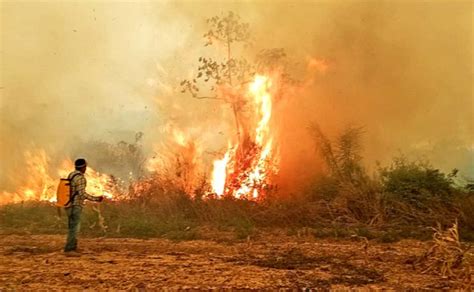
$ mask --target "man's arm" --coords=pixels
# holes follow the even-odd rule
[[[84,176],[82,175],[78,175],[76,179],[77,179],[77,188],[76,190],[79,196],[81,196],[86,199],[88,200],[95,201],[102,201],[102,197],[100,196],[96,197],[96,196],[89,195],[86,191],[86,180]]]

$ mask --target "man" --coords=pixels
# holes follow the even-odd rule
[[[91,196],[85,192],[87,182],[84,174],[87,168],[87,163],[85,159],[80,158],[75,161],[75,171],[71,172],[68,177],[70,181],[71,196],[70,200],[66,206],[66,210],[68,217],[68,228],[67,241],[64,250],[67,256],[80,256],[77,252],[77,234],[79,230],[82,210],[85,200],[97,201],[100,202],[103,200],[103,196]]]

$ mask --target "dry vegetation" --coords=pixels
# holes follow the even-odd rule
[[[329,139],[317,123],[313,123],[308,132],[313,135],[316,149],[325,167],[325,172],[309,180],[307,189],[298,193],[288,194],[279,192],[273,187],[263,190],[257,201],[235,198],[229,193],[218,199],[209,196],[209,178],[197,172],[195,161],[196,145],[191,142],[164,151],[171,158],[154,173],[146,174],[141,132],[137,133],[133,143],[121,142],[115,145],[102,142],[90,142],[80,147],[93,151],[88,154],[99,166],[112,171],[120,178],[112,179],[113,189],[121,190],[115,201],[86,207],[82,217],[83,255],[80,259],[67,259],[60,253],[66,230],[66,217],[57,212],[52,204],[45,202],[28,202],[0,206],[0,258],[3,264],[0,268],[0,286],[8,289],[69,288],[113,288],[117,289],[174,287],[179,288],[335,288],[354,287],[399,289],[420,288],[453,288],[470,289],[472,285],[472,258],[469,247],[462,241],[474,241],[474,196],[472,185],[460,186],[455,184],[457,169],[447,175],[424,161],[412,161],[399,156],[387,167],[380,166],[373,176],[363,167],[360,138],[364,129],[357,127],[348,127],[334,139]],[[282,49],[262,50],[253,65],[244,59],[236,60],[230,47],[248,40],[248,25],[240,22],[239,16],[229,13],[226,17],[209,19],[207,37],[216,37],[227,46],[228,54],[224,61],[201,57],[196,78],[181,82],[184,91],[199,99],[220,99],[232,106],[239,141],[244,145],[240,157],[253,157],[257,148],[246,131],[244,102],[237,92],[223,98],[218,95],[217,86],[242,87],[255,72],[269,70],[274,67],[283,67],[281,87],[294,82],[284,65],[286,54]],[[213,83],[210,96],[200,96],[200,81]]]
[[[417,289],[465,288],[454,279],[442,278],[435,272],[423,273],[423,268],[412,264],[410,259],[421,257],[430,246],[430,242],[407,240],[389,244],[371,242],[366,246],[364,242],[357,239],[350,240],[318,239],[311,236],[289,236],[275,230],[271,233],[262,232],[249,241],[245,240],[236,241],[231,233],[202,230],[203,239],[190,241],[172,241],[164,239],[147,239],[86,238],[81,240],[82,257],[76,258],[65,257],[61,251],[64,237],[56,235],[14,235],[2,236],[0,240],[0,286],[7,289],[37,290],[41,288],[54,289],[154,289],[158,288],[179,289],[246,289],[309,288],[328,289],[357,288],[374,289]]]
[[[30,201],[0,206],[0,290],[82,289],[101,290],[137,290],[162,288],[189,289],[267,289],[290,288],[343,289],[351,288],[404,290],[413,289],[472,289],[474,256],[469,242],[474,242],[474,184],[459,185],[457,169],[447,174],[427,162],[395,157],[389,166],[380,166],[373,175],[365,169],[361,153],[363,128],[350,126],[332,140],[316,122],[308,128],[324,171],[308,181],[306,189],[291,194],[279,192],[273,184],[261,184],[258,200],[238,199],[227,193],[218,199],[209,195],[209,177],[198,172],[194,159],[198,156],[194,138],[162,151],[169,160],[149,174],[140,131],[132,143],[122,141],[116,144],[99,141],[78,142],[75,136],[65,136],[102,172],[113,172],[112,187],[120,192],[113,200],[84,207],[79,245],[83,256],[76,258],[67,257],[62,253],[67,227],[65,214],[46,201]],[[442,99],[455,93],[455,98],[468,94],[462,83],[464,54],[444,45],[444,33],[440,33],[440,45],[434,47],[431,35],[442,27],[454,44],[461,44],[459,36],[453,34],[464,21],[451,21],[452,26],[427,13],[432,20],[412,31],[414,41],[428,32],[418,47],[408,44],[412,37],[394,36],[408,43],[386,41],[384,25],[396,19],[397,27],[405,22],[389,6],[376,11],[387,9],[387,16],[370,11],[361,15],[353,5],[348,10],[364,23],[351,28],[343,20],[345,13],[335,15],[336,24],[313,36],[317,52],[335,59],[350,70],[331,73],[346,75],[335,79],[329,75],[322,92],[339,92],[343,98],[330,106],[342,106],[341,115],[356,102],[363,101],[361,107],[369,103],[353,91],[379,99],[382,93],[387,106],[376,110],[397,109],[415,102],[420,105],[436,105],[432,119],[422,120],[427,125],[446,124],[443,133],[448,134],[466,115],[461,100],[446,114]],[[221,59],[209,54],[199,57],[195,75],[180,82],[182,92],[195,100],[219,101],[230,107],[238,149],[235,169],[251,174],[247,157],[261,157],[264,163],[272,159],[257,155],[265,148],[253,138],[251,103],[244,98],[248,85],[257,72],[280,72],[273,100],[284,100],[293,85],[301,85],[307,68],[297,66],[283,48],[254,48],[245,52],[254,41],[249,26],[235,13],[207,18],[206,46],[214,46],[227,52]],[[79,116],[55,117],[53,104],[24,100],[28,111],[41,104],[42,119],[55,123],[35,124],[13,110],[8,125],[20,125],[28,139],[31,129],[21,124],[23,120],[46,132],[48,125],[57,133],[74,133],[67,122],[61,132],[56,122],[70,117],[94,116],[95,111],[85,115],[78,109]],[[170,73],[146,80],[161,86],[162,80],[180,71],[180,63],[154,62],[159,70],[165,72],[168,64],[177,65]],[[22,76],[28,78],[5,88],[38,88],[29,85],[30,74],[10,74],[15,78]],[[45,57],[40,73],[50,68],[55,80],[60,75],[51,59]],[[66,22],[56,26],[71,35],[86,36],[89,28],[68,30]],[[278,45],[310,52],[315,49],[300,41],[289,47],[286,41]],[[8,149],[17,151],[18,131],[7,128],[12,144]],[[281,34],[302,28],[298,20],[294,26],[278,27],[272,21],[271,29],[277,27]],[[383,121],[390,122],[425,112],[407,111]],[[124,70],[120,62],[106,67],[100,57],[94,57],[109,74],[114,67]],[[101,108],[117,100],[96,104],[91,100],[84,109]],[[131,53],[116,49],[115,38],[101,36],[117,52]],[[46,26],[55,44],[62,34]],[[111,62],[110,50],[98,43],[97,47],[107,55],[106,61]],[[172,5],[182,17],[192,10]],[[173,109],[167,108],[161,114],[175,120]],[[321,75],[329,66],[322,60],[313,59],[319,63]],[[169,95],[174,107],[179,108],[187,102],[173,103],[179,95]],[[83,49],[79,60],[88,60],[87,66],[94,65]],[[126,55],[136,68],[142,67],[136,57]],[[113,23],[129,17],[118,17],[107,8],[107,15],[113,15]],[[100,118],[101,128],[105,128],[107,111]],[[174,60],[183,51],[172,46]],[[108,84],[99,77],[101,94]],[[116,35],[124,37],[125,21]],[[380,112],[365,121],[379,121]],[[239,186],[242,180],[237,176],[231,184]],[[151,10],[138,17],[143,18],[154,15]],[[33,70],[28,58],[24,58],[27,69]],[[45,55],[42,46],[30,46]],[[326,33],[338,42],[325,41]],[[447,19],[447,6],[439,16]],[[115,25],[104,23],[107,33]],[[24,108],[12,102],[11,109]],[[126,96],[129,91],[113,88]],[[437,79],[443,81],[440,86],[433,86]],[[352,32],[368,30],[368,35]],[[142,93],[138,86],[130,92]],[[131,69],[127,74],[141,76]],[[439,57],[449,53],[455,58]],[[69,79],[84,80],[79,75]],[[372,116],[369,106],[365,115]],[[50,19],[63,20],[64,15]],[[179,34],[188,32],[180,27]],[[183,73],[189,77],[189,67]],[[419,123],[409,123],[414,129]],[[383,73],[389,67],[391,74]],[[193,117],[192,123],[201,122]]]
[[[470,256],[469,252],[471,245],[467,246],[463,246],[459,240],[458,226],[457,221],[453,226],[446,230],[443,230],[440,226],[434,230],[433,243],[429,250],[424,253],[421,257],[417,259],[417,264],[424,267],[423,273],[427,273],[432,271],[439,274],[444,279],[453,279],[460,283],[461,288],[470,289],[472,286],[472,276]]]
[[[65,234],[66,227],[64,215],[59,218],[55,207],[45,202],[27,202],[0,207],[3,269],[13,275],[1,277],[1,286],[33,289],[40,286],[44,275],[49,275],[48,287],[57,288],[66,283],[72,287],[106,288],[155,287],[217,287],[252,288],[301,287],[334,288],[340,287],[415,288],[469,288],[472,284],[472,253],[463,241],[473,241],[473,192],[454,185],[453,178],[456,173],[446,175],[428,164],[397,158],[390,167],[380,168],[377,177],[369,177],[361,165],[357,141],[361,129],[350,128],[335,141],[329,141],[317,127],[313,128],[328,168],[326,176],[315,178],[313,187],[302,193],[288,197],[272,194],[257,202],[232,198],[204,199],[197,188],[194,198],[185,193],[180,171],[157,174],[130,188],[129,199],[109,202],[85,208],[82,225],[82,245],[87,252],[79,261],[64,259],[61,254],[62,236],[38,236],[34,234]],[[92,280],[93,273],[78,272],[80,264],[90,266],[89,271],[100,270],[101,274]],[[36,273],[25,275],[31,266],[31,261],[42,263]],[[121,269],[131,272],[118,282]],[[124,238],[162,238],[144,241]],[[21,274],[10,269],[14,266],[22,267]],[[130,266],[139,269],[132,273]]]

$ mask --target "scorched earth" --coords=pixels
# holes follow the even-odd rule
[[[62,251],[65,237],[58,235],[4,235],[0,237],[0,287],[7,289],[33,290],[44,289],[132,289],[150,288],[198,289],[221,288],[225,289],[300,288],[387,288],[396,289],[449,287],[449,281],[434,274],[423,274],[413,263],[413,259],[422,254],[429,246],[428,242],[408,240],[387,244],[350,240],[318,239],[307,236],[290,236],[272,233],[259,235],[254,239],[237,241],[222,235],[207,239],[177,242],[161,239],[87,238],[80,239],[81,257],[65,257]]]

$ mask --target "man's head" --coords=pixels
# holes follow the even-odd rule
[[[85,173],[87,167],[87,163],[85,159],[81,158],[77,158],[79,159],[76,159],[74,165],[75,163],[75,169],[80,171],[81,173]]]

